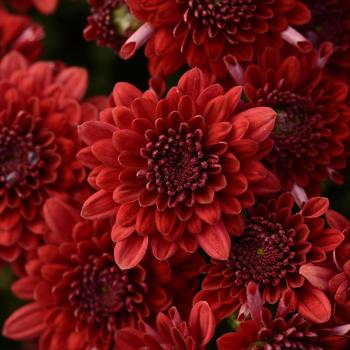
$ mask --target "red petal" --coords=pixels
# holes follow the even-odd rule
[[[143,237],[136,234],[133,234],[126,239],[120,242],[116,243],[114,250],[114,257],[117,264],[121,269],[129,269],[135,267],[142,260],[146,253],[148,245],[148,236]]]
[[[326,213],[327,210],[329,206],[329,201],[327,198],[321,197],[314,197],[310,199],[303,205],[302,212],[303,216],[310,218],[316,218],[321,216]]]
[[[43,212],[45,220],[49,228],[52,232],[57,240],[56,242],[60,242],[69,241],[72,239],[72,231],[75,224],[81,220],[80,216],[77,210],[71,206],[60,200],[55,198],[49,198],[46,202],[43,208]],[[53,237],[53,235],[50,236]]]
[[[88,74],[86,70],[82,68],[75,67],[71,67],[65,69],[57,75],[56,82],[62,86],[64,91],[67,96],[72,97],[79,100],[84,96],[88,85]],[[48,4],[56,1],[48,0],[46,1],[39,1],[40,4]]]
[[[114,88],[112,95],[115,103],[118,107],[118,105],[122,105],[128,107],[130,107],[133,100],[137,98],[142,96],[142,92],[134,86],[128,83],[120,82],[122,83],[117,83]]]
[[[58,2],[58,0],[33,0],[33,2],[37,9],[44,14],[52,14],[56,9]]]
[[[117,204],[113,201],[111,193],[101,190],[100,190],[88,198],[85,202],[82,209],[81,215],[85,218],[92,220],[105,218],[113,216],[117,210]]]
[[[122,241],[129,237],[131,234],[135,232],[135,227],[133,226],[123,226],[119,224],[117,222],[113,225],[111,233],[111,237],[114,242],[117,242]]]
[[[46,309],[36,303],[32,303],[22,307],[14,312],[5,322],[3,332],[4,336],[13,339],[18,340],[22,340],[33,339],[40,336],[45,329],[45,324],[44,322],[46,314]]]
[[[346,228],[350,226],[350,221],[342,215],[334,210],[329,209],[326,213],[327,222],[328,222],[330,226],[342,231],[346,229]]]
[[[240,117],[245,117],[249,122],[249,127],[246,133],[245,138],[251,139],[259,143],[260,143],[269,137],[274,127],[275,123],[276,116],[276,112],[270,108],[264,107],[255,107],[242,112],[238,114],[235,118]]]
[[[178,89],[184,94],[182,95],[187,95],[192,96],[193,99],[197,99],[200,94],[207,86],[207,84],[204,76],[201,70],[197,68],[194,68],[190,70],[183,74],[178,83]]]
[[[315,287],[321,290],[327,290],[328,288],[328,282],[334,277],[335,273],[335,271],[329,268],[322,266],[318,266],[314,264],[310,263],[309,263],[302,266],[301,267],[299,271],[301,275],[302,275]]]
[[[111,139],[102,139],[97,141],[91,145],[91,151],[95,158],[99,160],[99,161],[112,167],[116,167],[118,164],[118,153],[115,149],[114,147]]]
[[[211,257],[215,259],[223,260],[227,259],[230,253],[231,243],[229,236],[225,227],[222,223],[219,223],[215,225],[207,225],[202,232],[195,236],[199,244],[206,253]]]
[[[207,205],[201,205],[197,204],[195,207],[195,212],[200,219],[211,225],[216,223],[220,220],[221,212],[219,203],[215,201]]]
[[[310,286],[298,289],[297,291],[298,303],[298,311],[307,319],[315,323],[322,323],[326,322],[330,319],[331,315],[331,305],[326,295],[320,290]]]
[[[214,315],[208,303],[204,301],[200,301],[195,304],[192,308],[189,319],[189,323],[190,333],[194,338],[196,343],[199,348],[205,345],[210,341],[214,334],[216,326],[216,323]]]
[[[165,240],[161,237],[162,236],[158,234],[156,235],[152,235],[151,240],[151,247],[153,255],[159,260],[165,260],[174,255],[178,248],[176,243],[170,242],[169,242]]]
[[[259,288],[257,284],[253,282],[249,282],[247,286],[247,300],[250,312],[253,320],[259,324],[262,324],[262,319],[263,303],[260,292],[259,293]]]
[[[79,136],[82,141],[88,145],[89,145],[99,140],[104,139],[111,139],[114,131],[117,130],[115,126],[111,124],[99,121],[87,121],[78,127]]]

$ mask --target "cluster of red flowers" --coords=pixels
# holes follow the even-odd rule
[[[44,29],[27,16],[33,7],[47,16],[55,11],[58,0],[13,0],[0,3],[0,264],[9,266],[17,277],[11,289],[15,296],[28,301],[8,317],[3,328],[3,335],[13,340],[34,341],[35,350],[287,350],[345,350],[350,348],[350,221],[332,208],[323,192],[325,182],[342,185],[350,153],[350,106],[348,92],[350,72],[350,4],[345,0],[88,0],[91,10],[84,33],[84,38],[111,47],[121,58],[128,59],[144,44],[150,72],[149,90],[143,92],[127,82],[117,82],[110,96],[87,99],[88,73],[80,67],[67,67],[63,63],[40,61]],[[189,67],[173,87],[166,79],[184,67]]]

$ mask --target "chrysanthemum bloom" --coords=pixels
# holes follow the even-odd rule
[[[189,350],[203,350],[214,335],[216,325],[215,318],[209,306],[206,302],[198,302],[192,308],[188,322],[182,320],[181,316],[174,306],[168,311],[168,316],[162,313],[158,313],[156,321],[156,329],[154,329],[147,324],[143,323],[140,324],[140,330],[131,328],[118,331],[115,336],[116,350],[137,350],[141,349],[154,350],[166,349]]]
[[[118,53],[120,49],[125,42],[136,30],[140,26],[140,22],[131,14],[124,0],[89,0],[89,4],[91,7],[91,16],[88,17],[88,24],[84,31],[84,36],[87,41],[97,41],[98,46],[108,46]]]
[[[0,63],[0,224],[0,259],[12,262],[19,256],[22,248],[29,250],[35,248],[39,236],[45,232],[45,224],[41,216],[41,209],[46,199],[51,196],[68,197],[71,190],[85,180],[85,170],[75,156],[80,147],[77,131],[77,124],[82,121],[96,118],[97,110],[90,104],[81,105],[80,100],[84,94],[87,84],[87,74],[85,70],[75,67],[68,68],[60,67],[51,62],[39,62],[32,65],[18,53],[14,52],[5,56]]]
[[[27,58],[31,60],[38,58],[42,51],[42,40],[44,37],[44,32],[42,27],[38,24],[31,22],[30,18],[23,16],[10,14],[0,6],[0,57],[12,50],[15,50],[20,52]]]
[[[347,0],[304,0],[305,4],[310,8],[312,16],[312,20],[299,30],[318,48],[324,42],[330,42],[334,45],[335,51],[331,58],[327,67],[331,70],[332,73],[338,73],[339,75],[350,74],[350,2]]]
[[[78,153],[78,158],[88,167],[93,168],[88,181],[98,190],[85,203],[82,210],[83,217],[90,219],[111,217],[116,219],[112,232],[112,239],[116,242],[115,253],[116,262],[123,268],[134,267],[143,257],[149,244],[154,255],[159,259],[165,259],[174,254],[179,247],[188,252],[194,252],[199,244],[210,256],[220,259],[227,259],[230,249],[230,239],[223,221],[229,227],[235,226],[242,208],[253,204],[255,194],[265,194],[279,190],[279,181],[259,162],[271,148],[271,142],[266,140],[274,126],[275,114],[271,109],[262,107],[249,109],[241,113],[235,111],[240,100],[241,88],[237,87],[225,93],[220,85],[208,85],[200,69],[194,69],[184,74],[177,87],[172,88],[164,99],[159,100],[152,91],[143,93],[128,83],[118,83],[113,90],[114,107],[109,108],[100,113],[100,120],[84,123],[80,128],[81,139],[89,146]]]
[[[5,0],[5,2],[8,1],[13,8],[19,11],[23,12],[27,11],[33,7],[34,7],[39,11],[44,14],[48,15],[53,13],[56,9],[58,4],[58,0]]]
[[[146,48],[146,55],[150,60],[150,70],[153,75],[169,75],[186,62],[191,67],[196,66],[212,72],[215,76],[220,77],[227,74],[223,61],[224,56],[231,54],[241,61],[251,61],[255,51],[270,45],[281,46],[283,38],[305,49],[306,39],[291,27],[307,23],[310,18],[310,12],[303,2],[298,0],[285,1],[281,0],[222,0],[218,1],[208,0],[129,0],[128,4],[136,17],[146,24],[128,42],[121,51],[122,57],[129,58],[137,48],[150,38]]]
[[[312,350],[343,350],[347,349],[348,340],[345,334],[349,329],[349,327],[343,327],[331,328],[316,326],[306,320],[298,313],[291,314],[292,296],[290,292],[286,291],[279,302],[274,317],[270,310],[263,306],[263,302],[258,287],[255,283],[249,282],[247,289],[247,297],[251,320],[241,321],[235,333],[229,333],[225,334],[217,340],[218,350],[274,350],[289,349]]]
[[[79,222],[79,211],[57,199],[49,199],[44,206],[44,215],[50,230],[46,237],[51,243],[38,248],[38,259],[28,262],[27,269],[28,275],[15,282],[12,290],[19,297],[33,301],[14,312],[6,322],[3,331],[4,335],[12,339],[23,340],[40,337],[40,350],[84,350],[89,349],[110,350],[116,329],[135,326],[138,320],[145,319],[152,321],[158,312],[166,309],[176,301],[175,297],[183,296],[185,302],[191,300],[198,278],[198,271],[203,262],[200,255],[179,254],[168,261],[159,261],[153,258],[146,259],[143,263],[129,270],[121,271],[115,263],[113,256],[113,247],[108,230],[110,226],[108,222],[87,221]]]
[[[307,319],[319,324],[328,321],[331,315],[331,305],[325,293],[315,286],[303,276],[301,269],[305,264],[320,262],[326,260],[326,253],[332,251],[339,245],[343,238],[341,231],[326,227],[325,221],[322,217],[328,209],[328,200],[317,196],[307,201],[299,212],[294,213],[295,201],[290,193],[283,193],[277,200],[273,199],[252,208],[246,221],[244,232],[241,237],[233,238],[232,246],[229,258],[225,261],[214,260],[202,270],[207,273],[202,284],[202,289],[197,295],[195,299],[208,301],[218,319],[222,319],[228,316],[246,302],[246,290],[248,283],[252,281],[258,284],[265,301],[274,305],[281,297],[285,290],[290,290],[295,300],[297,311]],[[314,269],[314,276],[319,270]]]
[[[344,168],[347,163],[347,156],[344,144],[349,136],[350,110],[346,103],[348,88],[344,83],[337,81],[325,74],[323,68],[328,58],[328,50],[324,47],[320,52],[314,51],[306,54],[286,55],[282,50],[268,49],[260,56],[257,64],[250,64],[244,71],[238,63],[231,60],[226,60],[229,69],[237,84],[243,85],[248,106],[269,106],[277,112],[275,127],[271,135],[274,144],[274,148],[267,158],[270,167],[281,180],[283,188],[290,190],[296,185],[307,190],[314,195],[319,193],[320,182],[328,178],[338,183],[342,183],[342,176],[338,171]]]

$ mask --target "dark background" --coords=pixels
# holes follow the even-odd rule
[[[126,61],[119,59],[113,51],[108,48],[98,48],[94,42],[86,43],[81,33],[86,25],[86,19],[89,14],[89,7],[85,0],[60,0],[59,8],[53,16],[44,16],[32,11],[29,15],[37,22],[42,24],[46,32],[46,37],[44,43],[44,51],[42,59],[47,60],[59,60],[64,62],[68,65],[76,65],[85,67],[89,72],[90,79],[89,84],[88,97],[99,95],[109,95],[115,83],[119,81],[127,81],[142,89],[146,89],[148,80],[147,63],[141,49],[133,59]],[[17,300],[11,295],[10,286],[14,278],[8,268],[4,267],[0,271],[0,328],[8,315],[23,303]],[[337,186],[325,183],[323,194],[329,197],[333,208],[350,218],[350,185]],[[27,345],[9,341],[0,336],[0,350],[30,349]],[[347,179],[345,183],[350,184],[350,174],[347,170]]]

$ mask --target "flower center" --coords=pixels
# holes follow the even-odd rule
[[[235,273],[235,284],[239,286],[244,285],[250,281],[254,281],[257,283],[277,285],[287,272],[295,270],[292,260],[295,255],[293,249],[295,233],[295,229],[285,230],[281,224],[274,222],[273,213],[269,220],[259,217],[252,218],[245,230],[244,234],[233,242],[229,259],[227,265]]]
[[[323,125],[322,118],[320,114],[321,108],[314,105],[310,98],[303,97],[291,92],[281,92],[276,90],[270,93],[267,97],[260,100],[258,104],[263,104],[272,107],[277,113],[277,117],[275,127],[272,136],[275,142],[274,148],[269,157],[270,160],[279,164],[283,167],[292,167],[293,160],[302,158],[306,156],[311,156],[320,145],[321,134],[318,132]]]
[[[219,160],[214,155],[210,157],[205,156],[201,142],[202,136],[202,132],[197,129],[194,133],[188,132],[188,125],[183,123],[178,133],[170,127],[166,133],[159,136],[157,141],[148,143],[145,148],[141,150],[141,155],[148,160],[148,168],[144,175],[147,180],[146,188],[151,191],[156,189],[160,193],[165,193],[171,198],[174,204],[184,201],[192,191],[205,186],[208,177],[208,173]]]
[[[30,133],[23,135],[19,126],[10,129],[5,126],[0,129],[0,183],[2,183],[8,188],[26,184],[30,179],[38,176],[38,168],[40,164],[39,148],[33,145],[33,135]]]
[[[126,271],[122,271],[116,266],[111,264],[109,260],[105,262],[103,258],[91,258],[89,263],[79,268],[79,277],[70,285],[71,291],[68,298],[74,309],[74,314],[76,318],[90,323],[105,323],[113,330],[116,326],[116,317],[119,312],[124,311],[131,313],[135,311],[135,304],[140,296],[137,292],[136,288],[131,282]]]
[[[92,14],[91,18],[96,28],[97,33],[102,45],[109,44],[112,46],[118,46],[116,41],[120,41],[120,39],[129,37],[140,25],[140,24],[130,12],[127,6],[123,0],[105,0],[103,5],[93,6],[91,10]]]
[[[204,26],[215,26],[219,29],[223,29],[227,27],[227,29],[233,28],[233,25],[243,24],[245,20],[249,19],[254,16],[257,7],[255,4],[255,0],[187,0],[188,8],[192,18],[197,18]],[[187,22],[190,24],[191,20],[189,16]]]

